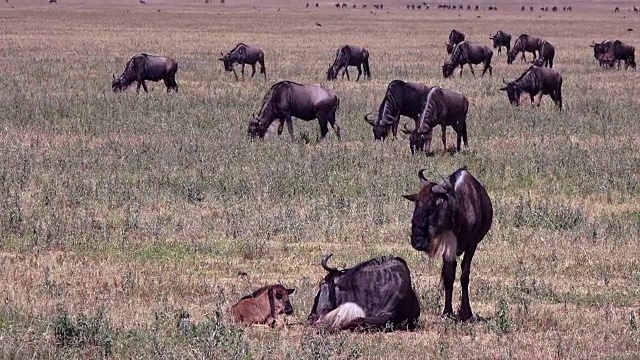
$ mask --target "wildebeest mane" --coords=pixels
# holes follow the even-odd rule
[[[259,296],[270,288],[273,285],[266,285],[241,298],[240,300],[255,298]]]
[[[404,88],[397,82],[393,82],[389,84],[386,92],[385,97],[379,108],[379,113],[380,125],[384,126],[388,126],[393,124],[395,120],[394,115],[398,112],[401,105],[397,100],[402,99],[403,95],[401,92]]]
[[[259,118],[261,118],[264,113],[269,110],[272,110],[274,99],[275,94],[277,94],[280,89],[290,86],[292,84],[303,86],[303,85],[294,82],[288,81],[280,81],[272,86],[267,92],[264,97],[263,100],[260,112],[259,113]]]
[[[238,43],[231,51],[230,50],[228,54],[231,54],[235,52],[238,48],[242,46],[247,47],[249,46],[245,44],[241,42],[242,43]]]
[[[444,96],[442,89],[438,87],[433,87],[430,91],[424,104],[422,112],[420,118],[421,122],[418,127],[422,129],[425,124],[433,127],[434,125],[430,124],[430,121],[437,118],[442,110],[445,101]],[[429,115],[429,119],[427,119],[427,114]],[[424,122],[427,121],[427,123]]]

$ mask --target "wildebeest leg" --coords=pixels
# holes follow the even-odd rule
[[[237,73],[235,69],[235,68],[232,67],[232,70],[234,74],[236,82],[237,81],[239,81]]]
[[[463,64],[460,65],[460,69],[459,76],[461,77],[462,76],[463,68]]]
[[[136,92],[139,93],[140,87],[142,86],[142,82],[140,81],[138,81],[137,84]]]
[[[473,67],[471,63],[469,63],[468,66],[473,76],[475,77],[475,73]],[[484,76],[484,71],[483,74]]]
[[[279,137],[282,133],[284,128],[284,123],[285,121],[283,119],[279,119],[280,123],[278,127],[277,132],[277,133]]]
[[[530,96],[531,104],[532,108],[534,105],[535,95],[530,93],[529,96]]]
[[[148,93],[148,90],[146,84],[144,80],[142,80],[139,84],[139,85],[141,84],[145,93]]]
[[[536,105],[538,108],[541,104],[541,101],[543,94],[541,91],[538,95],[538,100]]]
[[[346,73],[347,80],[350,81],[350,78],[348,70],[348,66],[345,66],[343,73],[343,79]]]
[[[445,304],[443,312],[443,317],[453,317],[452,300],[453,284],[455,279],[455,275],[457,263],[455,260],[451,262],[445,261],[444,260],[443,264],[441,276],[443,284],[445,291]]]
[[[290,115],[286,115],[288,116],[285,116],[285,121],[287,125],[288,131],[290,134],[292,142],[295,142],[294,131],[293,129],[292,118]]]
[[[361,65],[357,65],[358,75],[358,76],[356,80],[356,82],[359,81],[360,77],[361,77],[362,73]]]
[[[468,290],[469,286],[470,270],[471,262],[475,252],[477,244],[473,243],[470,248],[466,250],[463,260],[461,264],[461,271],[462,271],[460,280],[462,289],[461,304],[459,312],[459,316],[460,320],[467,321],[471,319],[473,315],[471,309],[469,299],[469,295]]]
[[[251,77],[253,78],[256,72],[256,68],[255,64],[251,64],[252,68],[252,72]]]
[[[259,62],[261,67],[260,69],[261,73],[264,75],[265,81],[267,77],[266,73],[266,70],[264,62],[264,60],[260,60]]]
[[[323,140],[326,136],[328,132],[328,123],[327,119],[323,116],[318,116],[318,120],[320,128],[320,140]]]
[[[445,155],[447,153],[446,136],[446,125],[442,124],[441,126],[442,134],[442,141]]]
[[[244,81],[245,77],[245,65],[244,63],[240,64],[242,65],[241,70],[242,78]]]

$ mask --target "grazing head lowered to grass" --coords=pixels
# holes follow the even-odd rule
[[[483,239],[491,227],[493,215],[492,203],[486,190],[465,168],[460,168],[440,183],[430,182],[424,175],[425,168],[419,171],[420,189],[418,193],[403,196],[415,204],[411,224],[411,244],[414,249],[425,252],[431,257],[443,258],[442,279],[445,291],[445,304],[442,316],[453,316],[452,301],[452,293],[456,270],[457,256],[463,255],[461,280],[462,291],[461,304],[458,316],[463,321],[470,320],[473,316],[469,301],[468,288],[471,262],[479,242]]]
[[[231,307],[231,311],[234,321],[245,325],[260,324],[265,324],[270,326],[274,326],[278,315],[289,315],[293,314],[293,308],[288,297],[294,293],[295,289],[289,289],[279,284],[265,286],[244,297]]]
[[[364,70],[364,74],[369,80],[371,77],[369,62],[369,52],[367,49],[351,45],[342,45],[337,51],[333,64],[327,69],[327,80],[336,80],[340,70],[343,70],[342,77],[346,75],[348,80],[350,80],[348,69],[349,66],[356,66],[358,71],[358,76],[356,80],[357,82],[359,80]]]
[[[264,53],[261,49],[241,43],[239,44],[226,54],[220,53],[222,57],[218,59],[218,60],[223,62],[224,68],[226,72],[234,72],[235,80],[238,81],[238,77],[234,67],[235,64],[240,64],[242,77],[244,80],[244,74],[245,64],[251,65],[252,69],[251,78],[256,74],[256,63],[260,63],[260,71],[264,76],[266,81],[266,76],[265,57]]]
[[[537,106],[540,106],[543,95],[549,95],[559,109],[562,109],[562,76],[554,69],[532,65],[516,79],[508,83],[503,79],[505,86],[499,90],[505,91],[511,104],[519,107],[521,95],[525,92],[529,94],[533,106],[535,96],[538,95]]]
[[[178,69],[178,63],[173,59],[166,57],[151,55],[143,53],[132,57],[127,63],[123,72],[120,76],[116,78],[114,73],[112,81],[112,88],[113,92],[122,91],[129,87],[132,83],[137,82],[138,93],[141,85],[146,93],[148,91],[145,81],[147,80],[156,82],[163,80],[167,88],[167,92],[173,90],[177,93],[178,89],[178,84],[176,83],[175,76]]]

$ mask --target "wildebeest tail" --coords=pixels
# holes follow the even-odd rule
[[[365,49],[363,49],[363,67],[365,75],[367,78],[371,78],[371,75],[369,61],[369,52]]]

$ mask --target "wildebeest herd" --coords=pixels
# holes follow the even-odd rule
[[[473,318],[468,292],[471,261],[479,243],[491,228],[493,213],[492,203],[485,188],[466,168],[460,168],[438,183],[430,181],[424,175],[424,169],[419,171],[420,189],[416,194],[403,196],[415,204],[411,224],[411,244],[414,249],[443,259],[441,278],[445,292],[444,316],[453,317],[452,294],[458,256],[464,256],[461,265],[461,303],[457,318],[465,322]],[[332,254],[327,254],[320,262],[326,274],[320,285],[308,318],[312,325],[324,324],[334,330],[351,329],[385,329],[402,328],[412,330],[417,326],[421,306],[411,283],[411,274],[406,262],[398,257],[374,258],[347,269],[340,270],[327,264]],[[367,113],[363,119],[372,127],[374,140],[384,140],[391,135],[396,140],[401,116],[413,119],[413,130],[405,123],[401,131],[408,135],[411,153],[430,153],[433,128],[441,126],[443,149],[447,152],[446,127],[451,126],[456,133],[456,151],[468,145],[467,117],[470,103],[463,93],[445,88],[398,80],[389,82],[376,116]],[[340,103],[339,97],[332,91],[322,86],[300,84],[292,81],[281,81],[271,86],[265,95],[258,114],[254,113],[248,125],[247,135],[251,138],[263,138],[273,123],[278,124],[277,133],[282,134],[285,123],[289,133],[294,139],[293,117],[307,121],[318,119],[321,138],[325,138],[331,125],[340,141],[342,134],[336,116]],[[562,75],[553,68],[556,49],[549,41],[522,33],[511,46],[512,36],[500,30],[490,37],[494,49],[507,48],[507,64],[513,64],[519,54],[526,61],[525,52],[533,53],[534,60],[520,76],[504,85],[500,90],[505,91],[510,104],[519,106],[521,95],[528,93],[532,104],[538,95],[538,107],[543,95],[549,95],[558,109],[562,109]],[[265,286],[242,298],[229,312],[238,323],[274,325],[279,315],[294,313],[289,297],[295,291],[280,284]],[[134,83],[148,91],[145,81],[164,81],[168,92],[179,89],[175,78],[179,64],[170,58],[139,53],[130,59],[119,77],[113,76],[112,91],[122,91]],[[445,48],[449,56],[442,66],[443,77],[450,77],[456,68],[467,65],[474,77],[473,65],[483,64],[483,74],[493,75],[491,64],[493,52],[488,46],[469,41],[463,33],[453,29]],[[326,74],[327,80],[336,80],[340,72],[349,79],[348,66],[355,66],[358,70],[358,78],[371,78],[370,51],[361,47],[345,45],[339,48]],[[617,39],[590,44],[601,67],[611,67],[625,63],[625,68],[635,68],[635,48]],[[265,51],[240,43],[226,54],[221,53],[225,72],[234,72],[235,80],[239,80],[233,65],[241,64],[243,79],[245,64],[251,65],[253,78],[258,63],[266,81]]]

